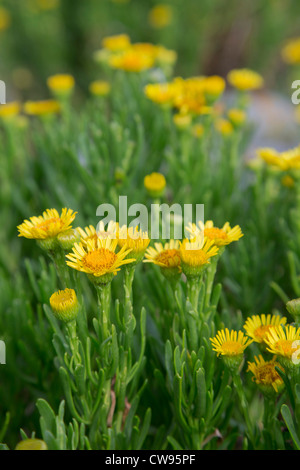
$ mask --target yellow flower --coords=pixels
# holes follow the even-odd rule
[[[247,319],[244,325],[244,328],[248,336],[252,338],[255,342],[260,343],[264,343],[266,335],[269,331],[271,327],[277,326],[281,324],[283,325],[286,323],[287,319],[278,315],[264,314],[260,315],[254,315],[248,318]]]
[[[37,0],[37,6],[42,10],[52,10],[58,8],[60,4],[60,0]]]
[[[106,238],[104,239],[99,237],[95,240],[88,240],[84,245],[83,243],[75,244],[71,253],[67,255],[67,265],[76,270],[87,274],[90,280],[96,284],[106,284],[111,281],[123,265],[137,261],[127,257],[131,250],[123,246],[117,253],[116,251],[118,240],[116,239]]]
[[[173,16],[173,12],[172,8],[168,5],[162,4],[160,4],[155,6],[150,10],[149,15],[149,22],[152,27],[157,29],[164,28],[169,25],[172,21]]]
[[[146,189],[149,195],[154,198],[160,197],[163,195],[166,185],[166,180],[163,174],[156,172],[154,172],[150,174],[145,176],[144,181],[144,186]]]
[[[247,371],[252,372],[253,376],[252,380],[256,383],[262,392],[269,395],[273,392],[279,393],[284,387],[284,383],[282,379],[278,373],[275,368],[278,367],[283,370],[277,362],[275,357],[270,361],[265,361],[262,355],[254,356],[254,362],[248,362],[248,367]]]
[[[222,228],[215,227],[213,221],[209,220],[205,222],[205,224],[201,221],[198,222],[198,227],[194,224],[190,223],[188,227],[186,227],[187,231],[193,236],[196,236],[203,232],[203,236],[212,241],[216,246],[220,247],[225,246],[233,242],[238,240],[244,236],[239,225],[235,225],[232,229],[228,221],[225,223]]]
[[[289,40],[282,49],[282,57],[283,59],[287,64],[294,65],[300,64],[300,37]]]
[[[147,84],[144,90],[146,97],[155,103],[164,106],[171,106],[173,102],[176,90],[175,84],[165,83],[159,83],[155,84]]]
[[[300,169],[300,146],[295,147],[286,151],[279,152],[274,149],[270,148],[262,148],[257,150],[257,155],[269,165],[273,167],[283,171],[287,171],[291,169]]]
[[[1,104],[0,107],[0,119],[4,121],[7,121],[12,119],[19,115],[19,114],[21,110],[21,106],[19,102],[16,101],[5,104]]]
[[[117,229],[117,225],[114,221],[110,221],[106,230],[102,221],[98,224],[97,229],[92,225],[86,226],[83,230],[81,227],[77,227],[76,229],[80,236],[80,243],[85,244],[90,240],[94,241],[98,238],[112,238],[112,239],[116,238]]]
[[[227,328],[219,331],[215,337],[210,339],[212,346],[213,350],[217,353],[218,356],[222,356],[227,366],[234,370],[238,369],[238,368],[242,362],[245,349],[252,343],[252,339],[249,338],[241,331],[230,330]]]
[[[130,251],[130,256],[138,262],[142,259],[147,248],[149,246],[150,240],[148,236],[148,233],[138,229],[138,227],[132,227],[122,226],[117,232],[118,246],[122,248],[129,249]]]
[[[233,108],[228,110],[227,115],[230,122],[231,122],[234,127],[238,127],[242,125],[246,120],[246,112],[241,109],[240,109]]]
[[[181,243],[180,248],[181,265],[183,271],[186,276],[198,277],[210,262],[210,258],[216,256],[219,251],[219,247],[215,246],[213,241],[203,237],[201,234],[190,240],[185,238]]]
[[[29,101],[24,104],[24,112],[29,115],[42,117],[46,117],[60,112],[61,110],[60,104],[57,101],[53,100],[44,100],[40,101]]]
[[[198,123],[192,127],[192,132],[193,136],[197,138],[201,138],[204,134],[204,126],[202,124]]]
[[[126,34],[119,34],[121,35],[116,35],[104,37],[102,40],[102,44],[103,48],[108,50],[112,52],[121,51],[127,49],[131,46],[131,42],[129,36]]]
[[[222,118],[218,118],[215,122],[215,129],[219,132],[224,136],[226,136],[231,135],[234,130],[233,126],[229,120]]]
[[[254,90],[262,88],[264,81],[261,75],[256,72],[249,69],[243,68],[245,69],[235,69],[230,71],[227,77],[229,83],[235,88],[241,91],[247,91]]]
[[[288,175],[283,176],[281,180],[282,185],[285,187],[289,188],[293,188],[295,185],[295,180],[294,178],[287,174]]]
[[[0,32],[5,30],[10,26],[11,22],[11,17],[10,13],[6,8],[0,7]]]
[[[192,116],[188,114],[184,114],[178,113],[173,116],[173,120],[175,125],[178,129],[183,130],[189,128],[191,124],[192,120]]]
[[[205,77],[203,85],[204,89],[204,93],[206,97],[211,103],[211,101],[215,101],[224,91],[226,86],[226,82],[225,81],[222,77],[215,75],[211,76]]]
[[[96,80],[98,81],[94,81],[90,84],[89,89],[92,95],[97,96],[106,96],[110,93],[111,87],[110,83],[106,81],[100,80]]]
[[[176,93],[174,101],[174,105],[181,113],[185,114],[189,113],[199,115],[206,106],[205,89],[205,77],[195,77],[187,79],[183,79],[179,77],[174,80],[174,83],[176,87]]]
[[[52,309],[54,316],[58,319],[65,322],[69,322],[75,320],[78,314],[79,306],[76,294],[73,289],[66,288],[66,289],[55,292],[50,298],[50,305]]]
[[[21,451],[28,450],[32,451],[37,450],[48,450],[48,448],[45,442],[39,439],[24,439],[17,444],[15,448],[16,451]]]
[[[267,350],[278,357],[279,362],[285,367],[289,369],[292,368],[300,363],[298,357],[299,353],[300,337],[300,329],[292,325],[282,326],[284,325],[278,325],[270,328],[264,339],[267,346]]]
[[[57,74],[52,76],[51,76],[47,79],[47,83],[48,87],[55,96],[60,97],[65,97],[69,96],[72,92],[74,88],[75,84],[75,80],[73,76],[68,74]]]
[[[136,72],[136,73],[144,71],[151,68],[154,64],[154,58],[150,55],[139,52],[131,48],[127,50],[122,53],[112,55],[109,59],[109,65],[113,68],[121,70],[128,72]]]
[[[52,239],[56,237],[57,235],[70,229],[73,221],[77,213],[70,209],[63,208],[60,216],[56,209],[48,209],[41,215],[37,217],[36,216],[32,217],[28,220],[25,220],[22,224],[17,227],[19,232],[19,237],[24,237],[30,239],[43,240]]]
[[[156,45],[156,52],[155,56],[156,60],[157,63],[163,66],[166,65],[173,66],[177,59],[177,52],[160,45]]]
[[[180,241],[171,239],[170,242],[164,244],[160,243],[155,243],[153,247],[149,247],[146,252],[144,262],[147,263],[152,263],[160,267],[162,273],[167,279],[174,280],[179,278],[182,272],[181,265],[181,260],[179,248],[180,248]]]

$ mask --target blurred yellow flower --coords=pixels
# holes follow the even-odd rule
[[[144,186],[151,197],[160,197],[162,196],[166,186],[166,180],[163,174],[156,172],[154,172],[150,174],[145,176],[144,181]]]
[[[274,167],[283,171],[287,171],[291,169],[300,169],[300,146],[295,147],[286,151],[279,152],[274,149],[270,148],[261,148],[257,150],[257,155],[269,165]]]
[[[60,5],[60,0],[36,0],[37,6],[39,9],[44,10],[50,10],[58,8]]]
[[[262,76],[256,72],[246,68],[241,69],[235,69],[230,71],[227,76],[228,82],[235,88],[241,91],[247,91],[254,90],[262,88],[264,81]]]
[[[102,44],[103,48],[108,50],[112,52],[122,51],[129,48],[131,46],[131,42],[129,36],[126,34],[119,34],[121,35],[116,35],[104,37],[102,40]]]
[[[11,22],[11,15],[9,11],[5,8],[4,7],[0,7],[0,32],[3,31],[4,31],[10,26]]]
[[[40,101],[31,101],[25,102],[24,107],[24,112],[29,115],[35,116],[39,116],[41,117],[50,115],[61,112],[61,107],[59,103],[57,101],[53,100],[42,100]]]
[[[184,114],[178,113],[173,116],[173,121],[176,127],[181,130],[185,130],[185,129],[189,128],[192,122],[192,116],[189,114]]]
[[[234,128],[231,122],[228,120],[224,118],[217,118],[215,122],[215,128],[218,132],[224,136],[227,136],[232,134],[234,130]]]
[[[96,80],[98,81],[93,81],[89,86],[89,90],[92,95],[97,96],[106,96],[110,93],[111,89],[111,86],[109,82],[101,80]]]
[[[6,121],[18,116],[21,110],[21,104],[17,101],[16,101],[4,104],[0,104],[0,120]]]
[[[154,84],[147,84],[144,90],[146,97],[155,103],[160,105],[167,106],[171,106],[173,102],[176,91],[176,86],[171,83],[158,83]]]
[[[154,28],[161,29],[159,28],[164,28],[169,25],[171,24],[173,17],[173,10],[171,6],[164,4],[160,4],[155,6],[149,11],[149,17],[148,15],[150,25]]]
[[[119,54],[114,54],[110,57],[108,62],[111,67],[117,69],[122,70],[128,72],[141,72],[145,70],[150,69],[154,64],[155,59],[150,55],[139,52],[131,48]]]
[[[270,361],[265,361],[262,355],[254,356],[254,362],[248,362],[248,367],[247,371],[252,372],[253,376],[252,380],[257,384],[261,391],[268,394],[272,392],[273,390],[277,393],[281,391],[284,387],[284,383],[282,379],[276,370],[276,366],[283,370],[277,362],[276,363],[275,357]]]
[[[300,37],[298,37],[290,40],[286,43],[282,49],[282,57],[284,61],[288,64],[292,65],[296,65],[300,64]]]
[[[295,179],[291,176],[287,174],[288,175],[283,176],[281,180],[282,185],[287,188],[293,188],[295,185]]]
[[[48,87],[55,96],[60,97],[65,97],[69,96],[72,92],[74,88],[75,84],[75,80],[73,76],[69,74],[57,74],[52,76],[51,76],[47,79],[47,83]]]
[[[246,120],[246,112],[241,109],[233,108],[228,110],[227,115],[229,120],[232,124],[234,127],[238,127],[242,125]]]

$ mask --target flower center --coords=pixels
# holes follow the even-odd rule
[[[204,236],[205,236],[211,240],[220,239],[225,239],[227,238],[227,234],[226,233],[223,229],[215,228],[205,228],[204,231]]]
[[[227,356],[233,355],[237,355],[242,354],[243,350],[243,349],[239,343],[234,341],[229,341],[231,340],[224,342],[222,346],[222,351],[224,355],[229,355]]]
[[[61,219],[59,218],[49,218],[37,225],[37,228],[40,229],[41,229],[47,232],[51,226],[58,224],[60,228],[63,225]]]
[[[157,255],[156,260],[158,262],[166,266],[167,267],[173,267],[178,266],[181,264],[181,260],[179,252],[179,250],[173,249],[168,249],[170,250],[165,250]]]
[[[99,250],[93,251],[87,253],[83,260],[83,264],[89,269],[94,272],[106,272],[112,267],[115,262],[117,255],[113,252],[109,250],[104,248],[100,248]]]
[[[269,330],[272,325],[262,325],[255,329],[254,333],[257,338],[263,339],[265,335]]]
[[[281,339],[283,340],[279,340],[276,344],[276,348],[280,350],[283,354],[284,355],[290,357],[294,352],[296,348],[293,348],[293,342],[290,342],[292,341]]]

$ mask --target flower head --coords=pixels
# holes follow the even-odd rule
[[[282,379],[276,370],[276,367],[282,368],[276,361],[276,356],[270,361],[265,361],[262,355],[254,356],[254,362],[248,362],[248,371],[252,372],[253,376],[252,380],[256,383],[262,392],[267,395],[273,395],[275,390],[275,393],[279,393],[284,387],[284,383]]]
[[[226,364],[236,370],[242,362],[244,350],[251,344],[253,340],[249,338],[241,331],[230,330],[227,328],[219,331],[215,337],[210,339],[213,349],[219,357],[221,355],[225,361]]]
[[[282,49],[282,57],[285,62],[290,65],[295,65],[300,64],[300,37],[296,38],[294,38],[290,40],[286,43]]]
[[[236,225],[232,229],[228,221],[225,223],[222,228],[215,227],[213,221],[209,220],[205,224],[201,221],[198,222],[198,226],[190,223],[187,229],[191,234],[192,236],[196,236],[202,233],[204,237],[214,242],[215,245],[219,247],[225,246],[233,242],[238,240],[244,236],[241,230],[240,226]]]
[[[249,69],[243,68],[245,69],[235,69],[230,71],[227,77],[229,83],[235,88],[241,91],[247,91],[254,90],[262,88],[264,81],[261,75],[256,72]]]
[[[66,289],[55,292],[50,298],[50,305],[54,314],[56,318],[62,321],[67,322],[73,321],[77,316],[79,310],[79,306],[76,294],[73,289],[66,288]]]
[[[55,114],[59,113],[61,111],[61,107],[59,103],[57,101],[53,100],[43,100],[39,101],[27,101],[24,105],[24,112],[29,115],[33,116],[46,117]]]
[[[263,314],[261,315],[255,315],[248,317],[244,325],[244,328],[248,336],[252,338],[256,342],[262,344],[264,343],[266,335],[269,331],[271,327],[282,325],[286,323],[287,319],[278,315]]]
[[[131,250],[126,247],[122,247],[117,253],[116,251],[118,240],[109,238],[102,238],[98,237],[97,239],[92,239],[84,243],[75,244],[72,253],[67,254],[67,265],[76,270],[87,274],[90,280],[96,284],[106,284],[111,281],[123,265],[137,261],[133,258],[127,258],[127,256]]]
[[[125,71],[126,72],[134,72],[138,73],[146,70],[151,68],[154,64],[154,56],[138,51],[132,48],[130,48],[120,53],[114,54],[109,58],[109,65],[113,68]]]
[[[74,88],[75,84],[75,81],[73,76],[68,74],[55,74],[57,75],[50,76],[47,80],[47,84],[49,88],[54,95],[58,97],[65,97],[69,96],[72,92]]]
[[[152,27],[157,29],[164,28],[170,24],[172,22],[173,12],[172,8],[168,5],[162,4],[158,4],[151,9],[149,13],[149,22]]]
[[[269,165],[282,171],[286,171],[296,169],[300,169],[300,146],[281,152],[275,151],[277,150],[270,148],[261,148],[257,150],[257,155]]]
[[[215,245],[213,241],[208,239],[209,238],[204,238],[202,234],[201,234],[192,239],[185,239],[181,242],[179,251],[180,249],[181,264],[183,272],[189,277],[198,277],[210,262],[210,259],[218,254],[219,248]]]
[[[298,357],[299,353],[298,347],[300,343],[300,328],[296,328],[295,326],[291,325],[283,326],[285,325],[278,325],[271,328],[267,333],[264,340],[267,346],[267,350],[278,357],[279,362],[286,368],[291,369],[300,364]]]
[[[0,120],[7,121],[12,119],[19,115],[19,114],[21,110],[21,106],[19,102],[16,101],[0,105]]]
[[[152,263],[160,267],[162,273],[166,278],[171,279],[175,279],[180,276],[182,271],[181,266],[181,260],[179,248],[181,243],[177,240],[170,240],[170,242],[164,244],[160,243],[155,243],[153,247],[149,247],[146,252],[144,262]]]
[[[122,226],[117,232],[118,246],[122,248],[129,249],[130,251],[130,257],[135,258],[136,262],[139,262],[143,257],[148,246],[149,246],[150,240],[147,232],[138,229],[138,227],[132,227]]]
[[[9,11],[6,8],[0,7],[0,32],[3,31],[4,31],[10,26],[11,22],[11,15]]]
[[[146,189],[150,197],[156,198],[162,196],[164,192],[166,185],[166,180],[163,174],[156,172],[154,172],[150,174],[145,176],[144,181],[144,186]]]
[[[127,49],[131,46],[131,42],[129,36],[126,34],[120,34],[118,35],[108,36],[103,38],[102,43],[103,48],[108,50],[112,52],[121,51]]]
[[[59,216],[57,209],[48,209],[41,215],[32,217],[28,220],[25,220],[22,224],[17,227],[19,232],[19,237],[24,237],[30,239],[35,239],[42,242],[46,242],[45,247],[50,249],[53,245],[57,243],[57,236],[62,233],[67,231],[72,228],[72,223],[77,213],[70,209],[64,208]]]
[[[171,83],[158,83],[154,84],[150,84],[146,85],[145,90],[144,89],[146,97],[155,103],[165,107],[167,106],[170,107],[173,102],[176,90],[176,87]]]
[[[89,87],[90,93],[95,96],[106,96],[110,93],[111,87],[110,83],[106,81],[102,80],[96,80],[91,83]]]

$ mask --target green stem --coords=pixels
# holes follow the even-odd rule
[[[110,319],[110,313],[111,291],[111,282],[106,283],[108,284],[98,285],[96,287],[98,298],[98,302],[100,317],[100,323],[102,330],[103,335],[102,336],[102,340],[105,341],[110,335],[110,328],[111,324]]]
[[[197,313],[198,310],[198,304],[200,289],[200,278],[198,277],[191,277],[187,279],[187,296],[193,308]]]
[[[72,356],[71,364],[74,362],[75,367],[80,364],[81,364],[81,357],[79,351],[79,340],[77,334],[76,320],[67,323],[68,334],[70,347],[71,348]]]
[[[250,419],[249,412],[249,407],[245,394],[244,389],[241,378],[238,372],[234,372],[232,373],[233,381],[234,385],[237,392],[244,417],[249,437],[252,443],[254,443],[253,432],[253,427]]]

